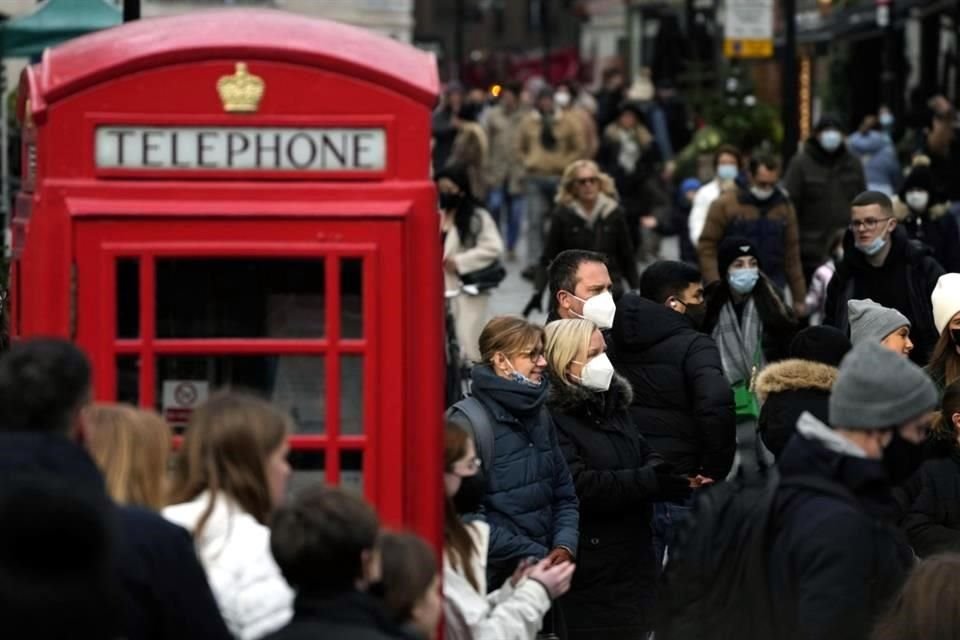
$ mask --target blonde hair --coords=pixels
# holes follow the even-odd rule
[[[546,339],[545,354],[550,370],[561,383],[570,386],[575,386],[567,380],[566,373],[568,367],[578,356],[582,352],[588,351],[591,338],[597,328],[592,322],[582,319],[564,319],[551,322],[545,328]]]
[[[544,342],[544,332],[543,328],[522,318],[513,316],[499,316],[490,320],[483,329],[479,338],[479,346],[483,363],[492,364],[495,353],[501,353],[507,356],[515,355]]]
[[[109,494],[117,503],[136,505],[158,510],[166,504],[167,467],[172,443],[172,431],[168,424],[156,413],[127,405],[113,404],[97,404],[85,410],[85,418],[89,426],[88,447],[96,463],[103,473]]]
[[[619,199],[612,176],[602,172],[596,162],[589,160],[577,160],[568,165],[562,175],[555,199],[555,203],[567,206],[571,205],[576,201],[575,182],[579,170],[585,168],[592,170],[598,176],[600,192],[614,199]]]

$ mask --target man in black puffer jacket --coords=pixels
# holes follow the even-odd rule
[[[641,293],[626,293],[618,303],[612,334],[614,346],[610,357],[618,373],[627,378],[634,390],[634,398],[630,409],[633,420],[651,447],[673,466],[674,472],[690,477],[695,487],[704,482],[724,480],[734,460],[736,427],[732,392],[722,368],[719,352],[713,339],[696,330],[705,312],[701,274],[696,268],[681,262],[661,261],[649,266],[641,278]],[[656,503],[655,508],[654,532],[658,553],[661,558],[677,519],[685,516],[688,506],[672,503]]]

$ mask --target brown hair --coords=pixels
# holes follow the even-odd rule
[[[949,385],[960,378],[960,356],[956,351],[956,346],[952,338],[949,322],[941,334],[935,347],[930,362],[927,367],[927,371],[935,381],[944,386]]]
[[[270,540],[271,551],[285,579],[301,594],[334,594],[354,590],[357,579],[364,577],[363,554],[377,548],[380,526],[376,512],[359,496],[348,490],[317,484],[305,488],[295,494],[291,501],[280,507],[273,518]]]
[[[167,465],[171,448],[172,436],[171,428],[160,416],[153,412],[119,404],[97,404],[86,409],[84,415],[89,427],[87,445],[92,456],[104,475],[109,494],[117,503],[137,505],[159,510],[166,504]]]
[[[384,603],[393,620],[401,625],[410,622],[414,608],[427,592],[437,575],[438,571],[436,557],[433,549],[420,537],[411,533],[397,533],[387,532],[380,537],[379,545],[382,567],[382,581],[384,589]]]
[[[714,151],[714,167],[718,167],[719,160],[721,155],[731,155],[735,157],[739,169],[742,163],[742,155],[740,149],[731,144],[722,144]]]
[[[471,560],[474,555],[479,552],[473,538],[459,517],[452,498],[448,496],[446,500],[444,520],[444,547],[449,556],[452,566],[463,573],[471,585],[479,592],[480,584],[473,570]],[[445,471],[450,471],[455,463],[467,454],[467,445],[471,438],[470,434],[466,429],[455,423],[447,422],[445,430],[445,446],[444,467]]]
[[[222,491],[262,524],[266,524],[272,510],[272,506],[266,472],[266,459],[283,441],[291,430],[290,418],[267,402],[253,396],[239,393],[223,393],[214,396],[192,415],[179,457],[177,456],[170,504],[191,501],[207,489],[210,493],[210,501],[192,533],[198,537],[212,512],[217,494]]]
[[[545,341],[543,328],[522,318],[511,316],[499,316],[490,320],[483,329],[478,341],[482,359],[486,364],[492,364],[495,354],[499,352],[505,355],[515,355],[538,344],[542,345]]]
[[[957,604],[960,599],[960,582],[955,578],[960,570],[960,554],[950,553],[933,556],[919,563],[914,569],[893,604],[879,622],[872,635],[872,640],[901,640],[905,638],[922,638],[926,640],[954,640],[960,628],[960,609]]]
[[[932,425],[933,438],[954,444],[957,440],[957,429],[953,423],[952,416],[960,412],[960,378],[947,385],[943,392],[941,403],[941,410],[935,413]]]

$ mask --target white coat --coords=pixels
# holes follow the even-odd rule
[[[496,224],[491,215],[479,206],[475,210],[475,219],[480,222],[473,227],[477,230],[476,244],[469,249],[462,245],[460,236],[452,222],[444,229],[444,217],[441,213],[441,230],[447,231],[443,249],[443,259],[452,258],[456,265],[458,274],[469,273],[487,267],[503,255],[504,246]],[[488,318],[489,293],[472,296],[461,293],[458,297],[453,299],[451,305],[456,327],[458,341],[466,358],[474,362],[480,362],[480,355],[478,342],[480,334]],[[458,275],[444,270],[444,284],[447,291],[457,290],[461,284]]]
[[[197,551],[223,618],[230,632],[239,640],[257,640],[285,626],[292,618],[294,593],[283,578],[270,550],[270,530],[240,508],[221,492],[199,538],[194,538]],[[210,499],[209,492],[203,492],[192,501],[166,507],[162,513],[168,520],[193,532]]]
[[[466,525],[475,543],[477,551],[472,559],[471,566],[479,583],[479,590],[474,589],[463,573],[454,569],[447,553],[444,553],[443,595],[446,601],[458,611],[469,630],[473,640],[534,640],[542,626],[543,618],[551,606],[551,600],[545,588],[534,580],[522,580],[515,589],[508,579],[499,590],[486,595],[486,563],[490,531],[488,523],[476,520]]]

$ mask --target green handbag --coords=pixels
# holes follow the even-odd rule
[[[754,356],[754,362],[749,381],[739,381],[732,385],[737,422],[755,421],[759,418],[760,412],[760,404],[753,390],[753,384],[758,372],[762,345],[759,339]]]

